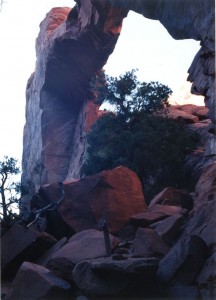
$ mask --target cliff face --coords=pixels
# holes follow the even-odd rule
[[[146,1],[118,0],[101,1],[95,0],[80,0],[74,8],[55,8],[48,13],[45,19],[40,25],[41,29],[36,44],[37,62],[35,72],[29,79],[26,94],[26,124],[24,129],[23,172],[22,181],[23,185],[33,192],[42,184],[55,182],[73,178],[78,178],[85,148],[85,136],[91,125],[98,117],[98,108],[89,96],[88,89],[90,82],[97,71],[101,69],[114,49],[121,30],[122,20],[127,14],[129,10],[133,10],[148,18],[159,20],[166,28],[173,38],[178,39],[190,38],[200,40],[201,48],[194,59],[190,67],[188,80],[193,82],[192,93],[205,96],[205,102],[209,110],[209,115],[213,123],[216,123],[215,91],[214,40],[214,0],[197,0],[196,2],[188,0],[151,0]],[[209,141],[208,154],[216,154],[216,141],[214,134]]]
[[[113,9],[108,5],[93,7],[90,1],[81,1],[81,6],[73,8],[53,8],[40,25],[40,32],[36,42],[36,51],[37,59],[35,72],[31,76],[27,84],[26,97],[26,122],[24,130],[23,153],[23,171],[22,182],[25,187],[33,192],[38,189],[41,184],[62,181],[68,178],[78,178],[85,146],[85,137],[91,126],[96,120],[98,116],[98,109],[88,91],[89,86],[96,71],[101,69],[114,49],[121,27],[121,22],[126,13],[124,9]]]

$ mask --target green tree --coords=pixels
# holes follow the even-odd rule
[[[87,175],[113,168],[120,165],[126,166],[135,171],[145,186],[145,193],[150,197],[160,191],[160,189],[166,186],[171,186],[178,187],[182,180],[182,168],[186,155],[195,148],[198,141],[198,136],[188,129],[184,123],[157,114],[168,107],[168,98],[171,91],[168,87],[156,82],[144,83],[140,83],[135,76],[135,71],[133,70],[118,78],[108,77],[108,85],[101,95],[102,100],[107,101],[115,106],[115,112],[109,112],[97,120],[87,137],[88,145],[85,162],[82,169],[83,175]]]
[[[99,87],[99,96],[97,101],[101,104],[102,103],[107,102],[113,105],[118,115],[122,115],[127,118],[130,118],[131,113],[133,117],[135,113],[140,111],[148,113],[156,112],[160,110],[165,109],[169,106],[168,98],[172,91],[169,87],[157,82],[152,81],[148,83],[138,81],[136,74],[136,70],[134,69],[129,71],[124,74],[119,76],[119,78],[115,77],[106,76],[106,85],[102,87]]]
[[[1,219],[5,221],[6,222],[10,223],[11,219],[17,214],[12,211],[19,209],[18,208],[19,198],[21,190],[21,186],[20,182],[14,182],[15,175],[19,174],[20,173],[20,169],[18,166],[18,161],[14,158],[5,156],[3,160],[1,161],[0,162],[0,185],[1,203],[0,201],[1,209],[0,213],[1,215]]]

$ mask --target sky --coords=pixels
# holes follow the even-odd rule
[[[0,159],[5,155],[14,157],[21,161],[22,153],[22,145],[23,129],[25,122],[25,92],[27,81],[33,71],[34,71],[36,58],[35,51],[35,41],[39,31],[39,24],[52,7],[74,6],[75,2],[71,0],[6,0],[0,13],[0,96],[1,106],[0,115],[0,134],[1,138],[0,149]],[[187,72],[195,55],[200,48],[199,42],[192,40],[185,40],[179,41],[175,40],[170,36],[165,28],[157,21],[147,19],[131,11],[128,16],[124,21],[122,31],[115,49],[104,68],[107,75],[117,76],[132,69],[138,68],[138,79],[142,81],[158,81],[168,86],[173,90],[173,94],[176,95],[181,91],[184,95],[187,76]],[[187,82],[187,90],[191,87]]]

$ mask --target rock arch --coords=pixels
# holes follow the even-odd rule
[[[22,182],[33,194],[41,184],[55,182],[78,177],[85,148],[85,136],[90,126],[98,117],[98,108],[86,92],[94,74],[104,66],[109,56],[113,52],[122,27],[122,20],[126,17],[129,10],[134,10],[145,17],[159,20],[166,28],[173,38],[178,39],[192,38],[201,42],[201,48],[190,65],[188,80],[193,82],[192,93],[205,96],[205,104],[209,108],[211,121],[215,127],[216,119],[215,93],[214,28],[214,0],[198,0],[194,1],[188,0],[134,0],[77,0],[77,5],[71,10],[67,8],[55,8],[50,11],[40,26],[41,30],[36,42],[36,51],[37,57],[36,68],[28,82],[26,92],[26,122],[24,130],[23,147],[23,169]],[[216,135],[211,135],[207,154],[216,154]]]

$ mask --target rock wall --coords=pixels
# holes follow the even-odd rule
[[[78,178],[85,148],[85,137],[91,126],[97,120],[99,107],[94,103],[89,91],[90,84],[95,75],[96,71],[101,69],[112,52],[118,39],[122,20],[126,15],[126,10],[117,8],[113,9],[107,4],[92,6],[91,1],[80,1],[80,6],[75,6],[72,10],[68,8],[55,8],[50,11],[40,25],[40,32],[36,42],[36,54],[37,58],[35,71],[31,76],[28,82],[26,92],[26,122],[24,130],[22,167],[23,167],[22,183],[30,193],[34,193],[43,183],[51,183],[73,178]]]
[[[88,90],[89,85],[95,73],[103,67],[114,48],[120,33],[123,19],[131,9],[148,18],[159,20],[174,39],[194,39],[200,41],[201,48],[195,57],[189,69],[188,81],[193,82],[192,93],[205,96],[205,102],[209,110],[209,115],[214,125],[211,131],[211,135],[206,151],[206,155],[216,155],[216,137],[215,133],[216,115],[215,92],[215,73],[214,48],[215,44],[214,27],[214,0],[208,0],[177,0],[173,1],[167,0],[111,0],[107,1],[89,0],[79,0],[74,8],[55,8],[48,13],[45,19],[40,25],[41,29],[36,44],[37,60],[35,72],[28,81],[26,96],[26,123],[24,131],[23,169],[22,184],[33,192],[38,189],[41,184],[71,179],[79,177],[85,146],[85,136],[91,125],[97,118],[98,109],[89,97]]]

